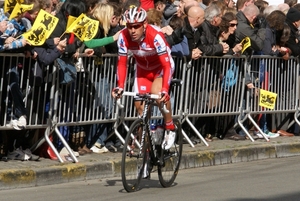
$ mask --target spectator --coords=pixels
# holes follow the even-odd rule
[[[234,8],[227,7],[224,12],[225,13],[230,12],[235,14],[236,15],[237,14],[237,10]]]
[[[201,44],[201,50],[205,56],[221,56],[229,51],[229,47],[228,44],[224,43],[219,43],[219,40],[217,35],[219,28],[218,26],[220,25],[222,19],[222,15],[221,11],[217,5],[212,4],[212,5],[205,9],[205,19],[200,28],[201,38],[200,36]]]
[[[163,14],[162,22],[162,26],[166,26],[168,25],[170,20],[177,12],[179,8],[175,3],[171,1],[167,1],[166,3],[162,3],[162,1],[160,5],[164,8],[162,9],[156,9],[162,12]]]
[[[229,45],[223,41],[219,41],[219,26],[222,20],[222,16],[221,9],[217,5],[212,3],[210,6],[205,9],[205,21],[201,25],[200,29],[201,37],[200,35],[201,46],[201,50],[205,56],[221,56],[228,53],[229,49]],[[215,132],[215,126],[214,117],[202,117],[198,118],[195,124],[197,129],[199,129],[204,126],[204,130],[202,133],[207,141],[212,141],[212,138]],[[217,65],[217,60],[213,59],[208,59],[208,63],[211,63],[212,68],[211,71],[216,75],[212,77],[220,78],[220,71],[218,63]],[[210,89],[214,84],[218,80],[211,78],[208,82],[204,83],[199,83],[199,88],[201,87],[203,92],[204,90],[210,91]],[[205,108],[206,110],[211,108]]]
[[[8,83],[14,105],[14,115],[11,120],[10,124],[14,129],[19,130],[26,128],[27,120],[27,111],[24,104],[23,99],[22,93],[20,89],[19,82],[18,61],[14,66],[10,66],[10,70],[7,68],[7,74],[10,78]],[[20,13],[19,15],[7,22],[6,29],[2,33],[0,37],[0,50],[3,51],[13,50],[20,51],[19,49],[23,47],[27,44],[26,40],[22,37],[17,37],[26,31],[26,27],[22,23],[22,18],[24,13]],[[1,21],[8,20],[6,16],[2,13],[1,17]],[[7,65],[12,65],[11,63]]]
[[[219,36],[218,34],[219,40],[220,42],[224,42],[229,45],[229,50],[226,54],[232,55],[239,54],[241,53],[242,47],[241,43],[236,44],[234,40],[234,38],[230,38],[230,36],[235,36],[235,31],[238,25],[237,18],[234,13],[230,12],[223,14],[221,22],[219,26]]]
[[[207,7],[212,3],[210,2],[214,2],[211,0],[202,0],[202,3],[205,4],[203,5]]]
[[[247,48],[244,52],[245,55],[251,56],[254,52],[258,53],[261,52],[264,44],[265,36],[265,28],[258,28],[254,27],[253,22],[254,24],[255,20],[259,14],[259,9],[252,3],[246,7],[242,10],[238,11],[237,17],[238,23],[238,25],[235,34],[235,39],[236,43],[240,43],[245,37],[249,37],[251,42],[251,46]],[[254,86],[251,79],[248,74],[247,76],[246,74],[246,83],[245,83],[248,89],[252,89],[255,87]],[[241,130],[240,130],[238,135],[245,136],[245,133]],[[246,100],[243,100],[243,106],[245,109],[245,106]]]
[[[223,1],[227,6],[229,8],[235,8],[235,1],[233,0],[223,0]]]
[[[256,18],[259,14],[259,9],[253,4],[247,6],[243,11],[239,11],[237,15],[238,23],[237,29],[236,32],[236,42],[238,43],[242,41],[245,37],[249,37],[251,41],[251,48],[247,48],[247,50],[249,49],[250,50],[249,54],[252,54],[252,50],[257,52],[262,50],[264,44],[265,36],[265,29],[263,28],[257,29],[259,28],[254,28],[253,23],[254,23]]]
[[[289,26],[290,30],[290,35],[288,40],[286,43],[287,50],[284,56],[288,57],[287,58],[291,55],[297,58],[300,54],[300,46],[298,42],[298,37],[297,33],[300,26],[300,11],[294,8],[290,8],[286,16],[286,24]],[[274,118],[273,119],[273,127],[282,135],[292,136],[295,132],[297,135],[299,131],[294,130],[293,126],[289,130],[288,125],[293,118],[293,114],[285,113],[282,114],[276,114]],[[292,108],[295,103],[294,102],[294,92],[292,88],[288,88],[288,89],[285,94],[281,93],[279,97],[283,102],[283,104],[291,105]],[[297,125],[296,128],[298,127]]]
[[[278,10],[274,11],[266,17],[266,36],[263,49],[262,50],[262,55],[279,56],[286,55],[287,48],[283,47],[285,43],[287,39],[285,39],[285,41],[277,41],[277,38],[281,38],[282,31],[284,30],[285,21],[286,17],[284,13],[281,11]],[[265,114],[261,114],[258,120],[258,123],[261,129],[266,135],[268,138],[272,138],[279,137],[280,135],[284,136],[288,136],[286,132],[279,130],[278,133],[274,133],[270,132],[268,127],[267,124],[267,115]],[[258,79],[260,83],[261,88],[265,90],[269,90],[269,86],[268,82],[265,78],[266,74],[266,70],[263,65],[260,63],[259,70],[259,74]],[[259,138],[263,138],[263,137],[260,133],[256,133]]]
[[[279,4],[277,6],[278,10],[282,11],[284,14],[288,14],[287,13],[289,9],[290,8],[288,4],[284,3]]]
[[[290,28],[291,32],[289,39],[287,42],[287,46],[291,51],[291,55],[295,56],[296,57],[300,55],[300,46],[297,42],[298,34],[297,36],[298,29],[300,26],[300,16],[297,14],[300,14],[300,11],[294,8],[290,8],[286,16],[286,22]]]
[[[204,21],[205,20],[204,15],[204,11],[198,4],[197,6],[188,6],[189,8],[187,14],[187,15],[184,19],[184,23],[183,32],[187,39],[188,43],[189,53],[186,57],[188,63],[191,64],[202,56],[202,52],[200,49],[201,43],[200,39],[201,33],[199,29],[201,25]],[[195,142],[193,143],[199,143],[198,139],[191,135],[188,131],[190,128],[188,124],[186,123],[185,122],[182,126],[190,135],[189,137]],[[186,4],[188,5],[188,3],[183,3],[185,4],[181,4],[181,9],[185,9],[182,6]],[[193,3],[189,4],[193,5]]]
[[[284,0],[284,3],[288,4],[290,8],[297,4],[297,0]]]
[[[280,6],[274,5],[270,5],[268,6],[264,9],[263,14],[265,16],[267,16],[271,13],[276,10],[282,10],[280,11],[285,12],[278,7]]]
[[[171,54],[175,56],[180,57],[189,55],[188,41],[187,40],[186,36],[183,35],[183,40],[179,43],[175,44],[171,46]],[[177,16],[173,16],[169,23],[169,26],[172,28],[170,29],[177,31],[177,29],[180,33],[181,34],[184,23],[183,19]],[[169,33],[168,35],[170,35]]]
[[[199,47],[201,45],[200,38],[200,34],[201,34],[199,30],[200,25],[204,22],[204,13],[203,9],[198,6],[193,6],[188,10],[188,14],[184,19],[185,24],[184,29],[184,34],[186,37],[188,41],[189,51],[190,52],[187,58],[188,61],[193,60],[199,59],[201,57],[202,53],[202,52]]]
[[[185,14],[188,13],[188,9],[192,7],[193,6],[199,6],[197,1],[193,0],[181,0],[179,4],[179,10],[178,8],[177,14],[179,17],[187,15]]]
[[[75,54],[77,50],[82,44],[80,40],[72,33],[65,33],[66,28],[67,26],[68,16],[72,16],[77,17],[83,13],[87,11],[85,3],[81,0],[66,0],[63,4],[60,10],[56,15],[59,19],[58,23],[51,35],[50,38],[54,38],[58,37],[62,39],[62,40],[66,38],[67,42],[67,46],[66,46],[64,54],[62,55],[62,59],[66,62],[75,65],[73,59]],[[75,85],[72,84],[68,86],[61,86],[62,93],[62,97],[60,99],[61,103],[65,103],[63,107],[71,108],[71,111],[68,111],[68,114],[59,114],[62,121],[69,122],[72,115],[70,114],[75,111],[73,111],[73,107],[70,106],[70,96],[72,98]],[[69,142],[69,139],[73,139],[69,132],[73,133],[68,126],[62,126],[59,128],[60,132],[67,142]],[[84,150],[79,152],[81,154],[90,153],[90,150],[86,148],[85,144],[81,143],[79,148]],[[81,137],[80,141],[83,142],[85,141],[85,133],[81,133],[82,130],[78,131],[74,131],[74,133],[80,133]],[[59,152],[63,147],[63,145],[59,139],[56,145]],[[79,151],[77,148],[73,151]],[[88,53],[93,54],[93,50],[92,52]]]
[[[157,1],[155,4],[155,9],[162,13],[163,13],[165,8],[166,8],[166,3],[168,2],[162,1]]]
[[[100,23],[99,33],[94,38],[102,38],[110,34],[114,34],[114,32],[109,32],[116,28],[115,32],[121,30],[118,26],[119,21],[121,17],[121,9],[115,4],[110,3],[106,4],[101,3],[96,5],[94,9],[92,14]],[[110,81],[107,75],[106,69],[102,66],[103,64],[103,58],[99,54],[95,62],[95,67],[99,69],[101,73],[102,77],[99,77],[99,82],[95,83],[96,89],[96,93],[95,97],[96,99],[96,106],[101,108],[102,114],[98,114],[100,119],[101,116],[107,119],[111,118],[112,112],[113,101],[110,95],[110,91],[109,86]],[[104,153],[110,151],[115,152],[117,151],[117,147],[121,146],[120,142],[114,143],[110,138],[109,142],[107,138],[112,128],[112,123],[106,123],[104,124],[96,124],[92,125],[89,136],[88,146],[91,147],[91,150],[96,153]],[[104,51],[110,53],[116,53],[117,48],[110,46],[106,51],[103,46]]]
[[[23,96],[22,91],[20,87],[20,76],[19,72],[23,67],[25,63],[23,59],[16,57],[19,59],[14,60],[9,64],[3,60],[4,67],[4,71],[8,75],[4,77],[4,83],[8,85],[9,91],[11,96],[8,100],[8,116],[7,120],[10,121],[10,125],[16,130],[22,130],[26,128],[27,122],[27,118],[28,112],[23,101]],[[25,39],[20,35],[24,33],[29,28],[25,26],[22,22],[23,12],[19,13],[16,17],[14,17],[6,23],[4,21],[8,20],[2,11],[1,14],[1,23],[3,30],[1,31],[2,35],[0,36],[1,40],[1,51],[23,52],[23,48],[27,43]],[[37,160],[40,158],[34,155],[27,149],[22,149],[21,145],[25,143],[21,140],[25,136],[25,132],[20,132],[15,136],[13,131],[7,131],[7,157],[12,160]],[[13,115],[10,117],[10,113],[13,108]],[[11,101],[14,103],[12,108]]]
[[[227,5],[222,1],[215,1],[210,4],[212,5],[216,5],[220,10],[220,15],[223,16],[227,8]]]
[[[237,0],[236,7],[238,12],[239,11],[244,11],[245,8],[250,5],[254,4],[254,0]]]

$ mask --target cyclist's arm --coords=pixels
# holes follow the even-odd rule
[[[154,40],[154,45],[156,49],[157,53],[159,57],[160,62],[162,66],[163,72],[163,76],[162,91],[168,92],[172,76],[172,71],[170,59],[170,55],[168,51],[168,47],[165,40],[163,36],[159,34],[157,34]]]
[[[127,55],[128,51],[127,49],[127,45],[125,41],[125,38],[123,33],[121,33],[119,37],[117,42],[118,48],[118,58],[117,75],[117,86],[120,88],[124,89],[124,85],[126,77],[127,69]]]

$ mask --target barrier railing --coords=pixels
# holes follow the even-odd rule
[[[205,116],[209,116],[238,115],[240,114],[240,108],[243,98],[245,82],[246,64],[246,57],[201,57],[200,59],[189,63],[188,73],[184,79],[187,87],[185,94],[184,107],[184,119],[205,145],[209,146],[206,141],[195,126],[198,126],[193,124],[190,118],[200,118]]]
[[[258,132],[262,134],[267,141],[268,139],[259,125],[254,119],[253,116],[259,115],[258,120],[262,119],[261,115],[268,114],[275,114],[272,119],[279,120],[275,122],[277,131],[285,119],[278,117],[281,116],[287,117],[286,113],[294,114],[294,121],[290,123],[290,127],[295,121],[299,124],[297,118],[297,114],[299,111],[298,105],[299,93],[299,63],[298,58],[291,58],[287,60],[280,58],[268,56],[260,56],[252,56],[248,67],[247,72],[251,77],[254,84],[255,88],[247,90],[247,101],[246,108],[244,108],[244,120],[249,119],[253,125],[254,125]],[[260,89],[262,89],[277,94],[276,100],[273,95],[265,95],[260,93]],[[248,133],[248,131],[243,124],[239,122],[239,124],[244,131],[244,132]],[[260,101],[268,107],[259,106]],[[267,126],[271,128],[271,125]]]
[[[45,95],[50,94],[50,88],[53,84],[50,78],[49,66],[41,73],[33,61],[30,59],[26,59],[23,54],[11,54],[1,53],[0,57],[1,73],[0,77],[1,81],[0,93],[1,105],[0,109],[1,111],[1,117],[0,130],[9,130],[14,128],[10,124],[10,120],[14,119],[15,113],[23,113],[27,110],[27,120],[27,129],[36,128],[45,128],[48,126],[46,120],[47,116],[45,111],[49,110],[49,103],[48,105],[49,97]],[[44,79],[49,81],[44,83]],[[43,72],[44,78],[41,77]]]
[[[83,65],[78,65],[77,80],[67,86],[59,84],[59,69],[54,66],[48,66],[43,70],[42,79],[34,62],[30,59],[25,59],[22,54],[1,54],[0,61],[2,65],[0,81],[1,115],[0,130],[10,130],[14,128],[9,125],[10,116],[14,114],[17,102],[14,102],[14,97],[10,97],[10,93],[15,89],[13,84],[18,83],[17,87],[21,92],[22,102],[26,105],[28,122],[26,128],[31,129],[45,129],[45,135],[31,148],[35,151],[45,140],[54,151],[60,162],[64,162],[49,137],[50,134],[55,132],[69,152],[74,162],[78,161],[63,136],[60,127],[77,128],[85,125],[114,123],[114,133],[124,143],[123,134],[118,132],[118,128],[121,124],[128,132],[128,126],[137,116],[134,106],[132,97],[123,97],[121,101],[126,110],[117,107],[111,97],[111,91],[116,85],[116,78],[115,73],[117,61],[117,55],[105,55],[101,58],[91,57],[81,57]],[[284,60],[272,57],[253,57],[249,64],[246,57],[228,56],[230,57],[203,57],[199,60],[187,63],[185,58],[174,58],[176,68],[174,78],[183,80],[182,86],[176,86],[172,92],[172,107],[173,117],[187,123],[190,127],[205,144],[209,145],[199,132],[199,125],[195,125],[194,121],[203,123],[201,117],[232,116],[238,116],[238,124],[253,142],[253,139],[242,123],[248,118],[260,132],[262,132],[251,116],[264,113],[295,113],[295,118],[298,114],[298,99],[299,95],[298,76],[299,68],[297,59]],[[265,74],[269,81],[268,90],[279,94],[274,111],[258,106],[258,96],[253,96],[253,90],[246,90],[245,79],[249,74],[256,79],[262,60],[265,67],[265,72],[272,72]],[[126,91],[131,91],[134,83],[135,67],[134,57],[129,57]],[[16,81],[12,70],[13,66],[17,66],[18,78]],[[295,100],[288,102],[279,99],[289,91],[288,100]],[[184,130],[183,135],[190,144],[194,146]],[[161,119],[160,113],[153,113],[155,119]],[[261,82],[257,82],[256,87],[261,89]]]

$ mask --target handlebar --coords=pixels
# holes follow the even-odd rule
[[[122,94],[122,96],[136,96],[143,99],[151,99],[156,100],[161,98],[161,96],[157,94],[148,94],[150,93],[140,94],[140,93],[124,91]],[[160,106],[160,107],[164,113],[169,113],[169,111],[166,107],[166,104],[165,104],[162,102]],[[117,99],[117,104],[119,107],[119,108],[123,109],[124,107],[125,106],[121,103],[120,99]]]

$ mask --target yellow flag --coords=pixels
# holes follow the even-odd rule
[[[24,3],[24,0],[5,0],[4,3],[4,12],[7,13],[8,13],[13,10],[15,6],[18,2],[20,4]]]
[[[94,37],[98,30],[99,22],[88,17],[84,14],[81,14],[66,30],[67,33],[73,33],[82,41],[84,41],[92,39]]]
[[[241,50],[242,54],[247,48],[251,46],[251,41],[249,37],[245,37],[241,42],[242,46],[242,52]]]
[[[91,22],[90,22],[85,30],[85,36],[84,41],[87,41],[93,39],[98,31],[99,26],[99,22],[100,21],[96,20],[91,19]]]
[[[30,31],[27,32],[23,34],[23,36],[31,45],[38,46],[42,45],[51,34],[55,28],[59,20],[58,18],[45,11],[41,9]]]
[[[71,26],[70,25],[76,20],[76,17],[69,15],[68,18],[67,24],[67,28]]]
[[[259,102],[259,106],[271,109],[274,109],[275,104],[277,96],[277,94],[272,92],[261,89],[260,90],[260,95]]]
[[[12,12],[9,17],[9,21],[10,20],[16,17],[17,17],[22,14],[26,12],[27,11],[32,10],[34,5],[32,4],[29,5],[16,3],[16,4]]]
[[[11,11],[11,9],[12,11],[17,2],[16,0],[5,0],[4,3],[4,12],[7,13]]]

